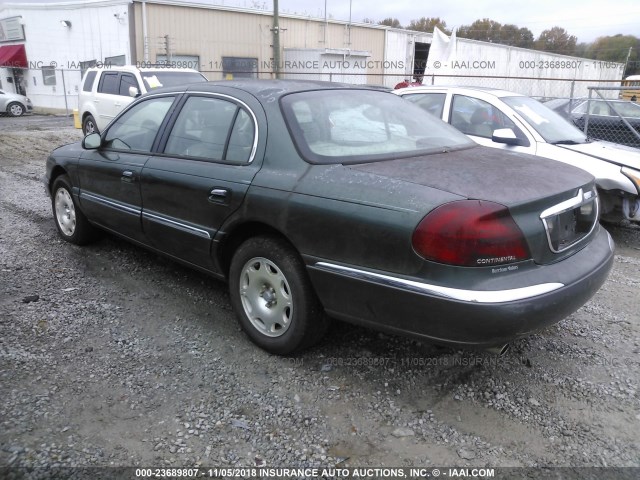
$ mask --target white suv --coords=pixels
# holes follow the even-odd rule
[[[155,88],[207,81],[206,77],[196,70],[190,69],[165,68],[161,66],[146,68],[139,68],[135,66],[114,66],[116,67],[91,68],[86,71],[82,83],[82,90],[79,95],[79,113],[84,134],[102,131],[117,114],[134,100],[134,98]]]

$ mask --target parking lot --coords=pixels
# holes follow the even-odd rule
[[[609,280],[589,303],[561,323],[515,343],[502,359],[487,353],[444,348],[335,322],[326,338],[315,348],[291,359],[272,356],[253,346],[240,330],[231,309],[226,285],[109,235],[88,247],[76,247],[58,238],[42,182],[47,154],[57,146],[82,139],[69,117],[34,116],[0,118],[0,392],[0,465],[19,467],[98,466],[269,466],[278,467],[417,466],[486,467],[595,466],[640,467],[640,226],[625,224],[607,226],[616,243],[616,258]]]

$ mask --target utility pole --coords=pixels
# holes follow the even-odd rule
[[[622,74],[623,80],[627,70],[628,64],[632,50],[633,47],[630,46],[628,52],[626,59],[625,64],[623,71],[623,76]]]
[[[273,57],[274,59],[273,72],[276,78],[280,78],[280,40],[279,13],[278,0],[274,0],[273,7],[273,28],[271,29],[273,33]]]

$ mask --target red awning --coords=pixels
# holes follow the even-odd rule
[[[0,46],[0,67],[19,68],[28,68],[28,67],[25,49],[23,43],[18,45],[14,45]]]

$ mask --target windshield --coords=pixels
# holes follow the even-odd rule
[[[578,129],[571,123],[555,112],[539,102],[531,98],[523,96],[516,96],[514,97],[503,97],[502,100],[511,107],[530,124],[547,143],[554,143],[572,144],[585,143],[587,140],[585,134]]]
[[[159,70],[157,71],[145,71],[141,72],[141,75],[146,87],[147,91],[156,88],[180,85],[184,85],[192,83],[203,82],[208,81],[200,72],[184,71],[173,71]]]
[[[474,142],[454,128],[418,107],[398,96],[385,92],[365,90],[346,90],[331,89],[297,93],[285,96],[281,101],[284,113],[293,138],[303,156],[312,163],[357,163],[433,153],[475,146]]]

